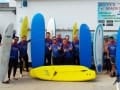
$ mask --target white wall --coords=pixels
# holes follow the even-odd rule
[[[14,0],[9,0],[9,6],[12,7],[16,7],[16,1]]]
[[[33,1],[35,0],[29,0],[28,5],[28,7],[26,8],[21,8],[21,2],[18,1],[17,4],[17,24],[18,30],[19,30],[23,16],[27,15],[29,17],[30,23],[32,18],[35,13],[40,12],[44,14],[45,18],[46,26],[48,21],[48,20],[51,16],[55,18],[56,22],[57,28],[61,29],[65,28],[63,29],[71,29],[73,24],[73,23],[77,21],[79,24],[83,23],[87,23],[90,27],[91,30],[96,28],[97,22],[97,14],[96,12],[97,8],[97,4],[96,0],[42,0],[44,1],[40,0],[36,1],[38,0]]]
[[[5,12],[7,11],[0,11],[0,33],[4,33],[3,32],[9,23],[13,22],[15,25],[14,26],[14,30],[16,27],[15,28],[16,24],[16,16],[10,11]]]

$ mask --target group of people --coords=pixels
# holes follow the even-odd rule
[[[57,65],[80,65],[79,54],[79,43],[80,43],[78,38],[77,35],[73,36],[73,37],[72,41],[68,40],[70,39],[69,35],[67,35],[63,38],[62,39],[61,34],[57,34],[57,35],[52,37],[50,33],[51,32],[46,32],[45,43],[45,56],[44,65],[52,65],[50,64]],[[18,66],[19,66],[20,72],[20,77],[22,77],[23,66],[23,62],[25,62],[26,71],[29,72],[28,56],[27,49],[28,48],[27,46],[30,41],[29,39],[28,41],[26,36],[24,36],[22,37],[20,43],[19,41],[19,37],[18,37],[14,35],[12,43],[11,48],[8,71],[8,79],[7,81],[3,81],[3,83],[9,83],[11,78],[10,78],[12,70],[13,68],[13,78],[16,79],[18,79],[15,77]],[[109,72],[112,77],[115,76],[115,66],[116,48],[116,43],[114,38],[112,37],[108,37],[110,38],[104,38],[104,64],[106,68],[108,74]],[[0,42],[2,38],[2,36],[1,35],[0,38]],[[42,46],[41,48],[43,48]]]
[[[79,50],[79,44],[80,42],[77,36],[73,36],[73,40],[71,42],[69,39],[69,35],[66,35],[63,39],[59,33],[56,37],[49,38],[51,37],[51,36],[49,32],[46,33],[45,46],[45,65],[52,65],[50,64],[57,65],[80,65],[79,54],[80,53]],[[105,69],[107,70],[107,74],[108,72],[112,78],[113,77],[116,75],[115,58],[116,60],[116,42],[114,37],[110,36],[111,37],[105,37],[104,40],[104,50],[103,54],[104,58],[103,60]]]
[[[116,42],[114,38],[115,37],[108,37],[104,38],[104,64],[107,71],[107,75],[108,74],[112,77],[116,76],[116,69],[115,65],[116,53]]]
[[[28,63],[29,65],[28,61],[27,46],[27,45],[29,41],[30,43],[30,39],[28,42],[26,37],[27,36],[23,36],[20,42],[17,41],[19,41],[19,37],[15,36],[14,38],[13,36],[13,39],[11,47],[10,55],[8,67],[8,80],[7,81],[3,81],[3,83],[9,83],[11,78],[10,78],[12,70],[13,70],[13,79],[17,80],[18,79],[14,76],[16,76],[16,72],[19,65],[20,71],[20,77],[22,77],[23,65],[23,63],[25,63],[26,71],[29,72],[29,67]]]
[[[55,36],[51,38],[50,32],[47,32],[46,34],[45,41],[45,61],[44,65],[49,65],[53,64],[55,65],[59,65],[66,64],[64,65],[73,64],[79,64],[79,41],[77,37],[78,36],[74,36],[73,41],[72,43],[69,39],[69,35],[66,35],[63,39],[59,33],[55,38]],[[28,43],[31,41],[26,39],[28,38],[25,36],[22,37],[19,43],[19,37],[18,37],[14,35],[13,34],[13,39],[11,47],[9,62],[8,67],[8,79],[9,80],[5,81],[2,82],[6,84],[10,83],[11,79],[11,73],[13,70],[13,79],[17,80],[16,75],[16,73],[18,66],[20,70],[20,77],[22,77],[23,65],[23,63],[25,63],[25,67],[27,72],[29,72],[29,61],[27,60],[29,60],[28,56],[29,58],[27,51],[28,47]],[[0,42],[2,39],[2,34],[1,37]],[[42,47],[43,49],[44,47],[44,46]]]
[[[59,33],[58,35],[51,38],[50,32],[48,32],[46,33],[45,44],[45,65],[52,65],[50,64],[57,65],[71,65],[76,64],[76,65],[80,64],[79,59],[79,41],[77,37],[78,36],[73,36],[73,40],[72,43],[69,39],[69,35],[66,35],[63,39]]]

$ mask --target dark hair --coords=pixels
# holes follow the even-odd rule
[[[65,37],[71,37],[69,35],[65,35]]]
[[[114,37],[112,36],[110,36],[109,39],[114,39]]]
[[[50,32],[46,32],[46,34],[50,34]]]
[[[56,39],[56,36],[53,36],[52,38],[53,40]]]
[[[64,40],[66,40],[66,38],[61,39]]]
[[[19,39],[19,38],[20,37],[16,36],[13,38],[16,39],[16,38]]]

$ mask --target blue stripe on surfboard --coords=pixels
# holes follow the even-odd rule
[[[94,59],[96,70],[98,73],[102,72],[103,66],[103,60],[101,64],[97,64],[97,60],[96,53],[97,55],[96,48],[96,44],[97,36],[96,36],[98,32],[100,35],[100,31],[102,31],[102,38],[103,36],[103,27],[100,23],[97,27],[95,34],[94,40],[95,38],[94,46],[93,50],[94,48],[93,52],[94,50]],[[104,53],[102,52],[101,52],[102,54]],[[101,41],[101,43],[102,43],[102,42]],[[99,51],[98,50],[98,52],[99,52]],[[102,55],[102,57],[103,57],[103,56]]]
[[[120,28],[119,28],[117,37],[117,41],[116,54],[116,65],[117,75],[120,76]]]
[[[80,42],[79,47],[80,55],[79,53],[80,60],[80,64],[84,66],[86,66],[90,68],[92,64],[92,46],[91,37],[91,33],[89,28],[88,25],[84,24],[83,23],[80,27],[79,32],[79,38]]]
[[[43,15],[38,13],[38,14],[35,15],[32,20],[31,35],[31,51],[32,65],[33,68],[38,67],[42,65],[44,65],[45,50],[45,24]]]

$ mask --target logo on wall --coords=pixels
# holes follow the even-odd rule
[[[120,24],[120,2],[98,2],[98,23],[103,25],[104,26],[117,26],[117,28]]]

